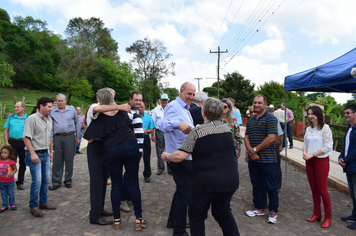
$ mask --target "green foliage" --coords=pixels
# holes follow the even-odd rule
[[[94,63],[94,69],[88,78],[88,80],[92,85],[92,90],[96,91],[104,87],[109,87],[115,90],[116,92],[115,100],[122,102],[128,101],[130,92],[137,89],[135,85],[137,82],[137,76],[133,73],[131,68],[128,63],[114,62],[112,60],[103,58],[97,58]]]
[[[10,23],[10,18],[7,12],[8,11],[4,11],[6,10],[0,8],[0,21],[5,21],[9,23]]]
[[[236,107],[240,109],[241,114],[245,114],[247,109],[252,103],[255,95],[254,92],[254,86],[256,85],[249,80],[244,78],[241,74],[237,72],[232,72],[234,73],[224,75],[225,79],[220,81],[220,98],[225,98],[230,97],[236,100]],[[202,90],[208,93],[210,97],[217,97],[217,81],[210,87],[206,87]]]
[[[22,16],[15,16],[14,19],[13,23],[18,26],[24,29],[33,33],[37,33],[42,31],[46,31],[48,32],[47,26],[47,22],[39,19],[34,19],[34,18],[30,16],[26,16],[24,19]]]
[[[13,86],[12,82],[11,77],[15,75],[15,73],[11,64],[9,64],[7,60],[8,60],[9,56],[8,56],[6,48],[7,46],[6,42],[1,39],[3,38],[0,38],[0,86],[7,86],[11,87]]]
[[[1,37],[7,45],[8,62],[11,64],[16,75],[12,77],[12,81],[15,87],[25,87],[35,89],[52,90],[58,88],[58,82],[55,77],[55,65],[50,53],[45,50],[43,43],[38,40],[34,35],[20,27],[4,21],[0,21]]]
[[[74,95],[80,97],[86,97],[90,98],[94,96],[91,85],[90,85],[87,80],[83,75],[82,77],[76,78],[66,79],[60,84],[60,88],[69,93],[68,97],[67,98],[68,104],[70,101],[72,96]]]
[[[167,93],[169,98],[171,99],[169,100],[175,100],[176,97],[179,96],[179,90],[175,88],[172,88],[168,87],[163,89],[162,88],[162,93]]]
[[[306,99],[309,100],[314,101],[318,101],[316,100],[322,97],[326,97],[327,93],[325,92],[316,92],[314,93],[310,93],[306,95]]]
[[[117,49],[118,51],[118,43],[111,37],[111,33],[112,29],[106,28],[104,22],[98,18],[92,17],[89,19],[83,19],[78,17],[70,20],[65,32],[68,36],[68,41],[73,40],[78,38],[82,38],[84,40],[80,42],[82,42],[84,47],[91,48],[96,53],[98,57],[108,58],[109,59],[118,60]]]
[[[157,40],[151,40],[147,38],[142,39],[144,40],[139,40],[129,47],[125,48],[127,52],[134,55],[134,56],[131,62],[137,66],[135,70],[138,76],[139,80],[139,86],[143,95],[143,100],[147,106],[153,103],[159,99],[160,95],[160,90],[162,86],[160,82],[161,78],[162,78],[170,74],[175,75],[174,68],[176,63],[167,63],[168,59],[173,55],[167,52],[165,47],[161,41]]]

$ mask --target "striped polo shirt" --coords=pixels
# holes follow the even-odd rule
[[[132,122],[133,128],[134,126],[135,135],[139,148],[139,152],[141,153],[143,152],[144,134],[143,128],[142,125],[142,120],[135,110],[131,110],[128,114],[129,117]]]
[[[274,115],[270,114],[266,111],[258,120],[255,115],[248,120],[246,131],[246,136],[248,134],[251,147],[253,148],[259,145],[268,135],[273,133],[277,134],[277,120]],[[262,163],[274,163],[277,159],[276,154],[276,150],[275,141],[274,143],[267,148],[258,152],[260,159],[255,161]],[[249,157],[249,161],[253,161],[250,159]]]

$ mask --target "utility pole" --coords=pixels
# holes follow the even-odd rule
[[[220,76],[219,78],[220,63],[220,54],[223,53],[228,53],[228,50],[222,51],[224,52],[220,51],[220,47],[218,45],[218,51],[212,52],[210,49],[210,53],[216,53],[218,54],[218,58],[217,73],[217,77],[218,83],[217,96],[219,100],[219,84]]]
[[[204,78],[193,78],[197,80],[198,80],[198,91],[200,91],[200,80]]]

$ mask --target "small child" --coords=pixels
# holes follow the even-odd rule
[[[15,204],[14,190],[15,184],[14,174],[17,172],[16,162],[16,158],[14,150],[11,146],[7,145],[2,148],[1,148],[0,171],[0,183],[1,195],[3,202],[2,208],[0,208],[0,213],[5,212],[3,211],[9,210],[8,209],[9,202],[12,210],[16,210],[17,208]]]

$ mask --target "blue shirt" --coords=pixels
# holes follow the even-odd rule
[[[236,117],[237,121],[241,127],[242,123],[241,113],[237,110],[233,108],[234,116]]]
[[[165,144],[166,152],[171,153],[177,151],[185,139],[187,135],[182,132],[178,127],[180,121],[187,123],[191,128],[194,128],[193,120],[189,111],[189,105],[186,105],[184,101],[178,96],[174,101],[170,102],[165,108],[164,117],[160,124],[160,130],[165,133]],[[192,160],[191,155],[185,160]]]
[[[143,113],[143,115],[141,117],[143,123],[142,126],[144,130],[153,129],[155,128],[155,124],[151,116],[147,114]],[[149,133],[145,133],[145,135],[149,135]]]
[[[79,135],[81,130],[78,120],[78,115],[74,107],[72,106],[65,105],[65,108],[63,112],[58,108],[58,106],[53,107],[51,112],[50,115],[53,121],[53,135],[54,135],[58,133],[66,133],[75,132]]]
[[[9,130],[9,138],[17,139],[21,139],[23,138],[24,124],[25,121],[27,117],[28,117],[26,113],[25,113],[23,117],[19,118],[17,114],[10,115],[6,121],[4,128],[10,129]]]

